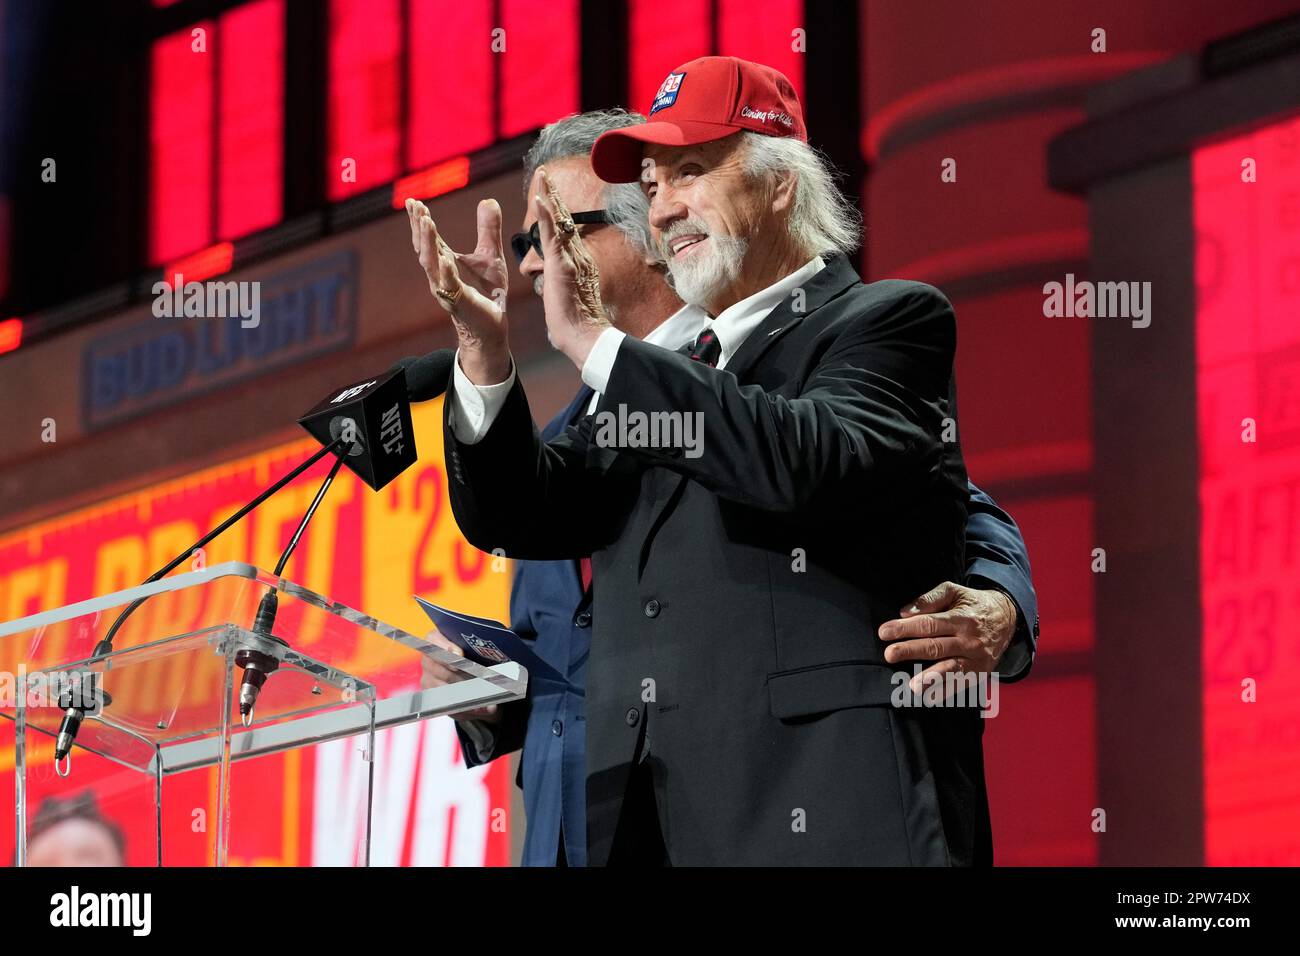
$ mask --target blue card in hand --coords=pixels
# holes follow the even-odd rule
[[[567,683],[560,673],[533,651],[528,642],[498,622],[452,611],[415,596],[416,600],[443,636],[461,648],[467,658],[485,666],[491,666],[511,660],[523,666],[530,676],[530,683],[544,681],[562,688]],[[534,684],[529,690],[534,693],[542,689]]]

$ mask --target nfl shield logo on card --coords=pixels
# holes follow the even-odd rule
[[[495,643],[487,639],[481,638],[474,634],[462,634],[467,644],[483,658],[500,663],[509,661],[508,656],[498,648]]]
[[[670,73],[657,92],[649,115],[652,115],[659,110],[672,105],[676,100],[681,83],[686,73]]]

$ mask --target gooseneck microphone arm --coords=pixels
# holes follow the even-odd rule
[[[208,533],[143,582],[147,584],[161,579],[181,564],[197,550],[210,542],[303,472],[345,442],[342,435],[309,457]],[[125,608],[96,647],[91,659],[97,659],[111,652],[113,639],[124,622],[148,598],[138,598]],[[336,465],[331,475],[338,470]],[[277,567],[276,574],[282,569]]]
[[[303,472],[345,443],[345,435],[340,435],[290,471],[143,582],[147,584],[161,579],[189,558],[194,552],[214,539]],[[67,706],[56,740],[55,751],[56,767],[69,753],[87,709],[82,706]],[[90,660],[99,660],[112,652],[114,638],[129,616],[146,601],[146,597],[134,600],[120,614],[94,649]],[[336,462],[326,483],[318,494],[307,517],[313,513],[329,483],[337,472],[343,458],[336,455]],[[306,523],[305,518],[290,546],[295,545]],[[287,557],[287,551],[276,570],[278,575]]]
[[[455,359],[455,349],[441,349],[424,356],[409,356],[394,364],[393,368],[403,368],[409,378],[408,394],[411,401],[427,401],[444,393],[448,387]],[[180,565],[194,552],[218,536],[281,488],[345,442],[345,435],[341,434],[288,473],[165,566],[145,580],[145,584],[159,580]],[[92,659],[97,659],[111,652],[113,639],[124,622],[146,599],[142,598],[133,602],[122,612],[93,652]],[[337,464],[291,542],[275,572],[278,576],[316,506],[338,469]]]
[[[324,446],[147,579],[145,584],[160,580],[193,554],[326,455],[336,453],[336,461],[277,564],[275,574],[279,576],[344,460],[345,454],[337,453],[341,446],[354,445],[350,455],[358,454],[354,429],[327,435],[312,429],[304,419],[300,421]],[[404,385],[401,401],[429,401],[445,392],[453,375],[456,351],[447,347],[425,355],[402,358],[389,372],[403,371]],[[84,692],[59,699],[64,715],[55,743],[55,770],[66,777],[66,770],[59,767],[67,758],[84,717],[93,708],[110,703],[108,695],[97,685],[103,675],[90,671],[90,700]],[[240,712],[246,725],[251,722],[252,709],[265,678],[279,666],[278,658],[247,646],[236,652],[236,662],[245,669],[240,690]],[[251,631],[267,639],[284,644],[272,634],[278,599],[272,589],[261,599]],[[97,661],[112,653],[114,639],[130,615],[147,600],[140,597],[125,607],[93,650],[91,661]],[[360,386],[353,386],[320,407],[330,426],[345,419],[344,405],[337,405],[340,415],[328,410],[344,399],[365,393],[375,380]],[[391,469],[385,481],[395,476]],[[410,464],[399,464],[398,471]]]
[[[344,462],[344,458],[341,456],[336,458],[335,462],[322,484],[281,556],[274,570],[274,576],[280,576],[289,558],[295,549],[304,530],[311,519]],[[335,443],[343,441],[342,435]]]
[[[243,669],[239,695],[239,709],[242,721],[246,727],[251,725],[253,710],[261,688],[269,675],[279,668],[279,659],[258,649],[245,647],[236,652],[235,663]],[[344,462],[344,457],[339,455],[325,478],[276,565],[274,575],[280,576],[290,556],[296,548],[301,536]],[[278,593],[273,589],[267,591],[260,602],[252,628],[254,632],[265,638],[287,647],[287,643],[272,632],[278,607]]]

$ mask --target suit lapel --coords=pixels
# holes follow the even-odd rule
[[[745,340],[735,354],[727,363],[726,370],[741,378],[756,364],[771,346],[818,308],[861,279],[845,256],[833,253],[825,258],[826,266],[802,287],[802,304],[797,302],[797,290],[782,301]],[[800,304],[801,308],[797,313],[793,307]]]
[[[544,441],[548,441],[570,426],[575,425],[585,417],[587,408],[596,392],[584,383],[567,407],[554,419],[542,436]],[[583,603],[589,605],[591,589],[582,587],[581,560],[568,561],[570,574],[577,589],[584,592]]]
[[[566,426],[576,424],[586,413],[586,409],[595,393],[589,386],[583,384],[576,396],[566,408],[562,418]]]
[[[724,369],[740,378],[756,365],[766,351],[786,333],[818,308],[861,280],[853,267],[843,255],[833,254],[825,257],[826,266],[802,287],[804,294],[801,312],[794,312],[795,297],[793,293],[781,302],[746,339]],[[684,475],[675,474],[663,487],[662,497],[650,528],[640,549],[638,574],[644,570],[654,538],[682,497],[687,480]]]
[[[594,393],[592,389],[584,384],[569,404],[556,415],[541,431],[542,441],[550,441],[562,433],[569,427],[578,423],[584,416],[588,405]]]

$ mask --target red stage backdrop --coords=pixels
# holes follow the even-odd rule
[[[1297,865],[1300,854],[1300,694],[1300,466],[1300,121],[1291,121],[1198,150],[1193,157],[1198,292],[1197,339],[1200,470],[1202,642],[1205,820],[1205,862],[1210,865]]]

